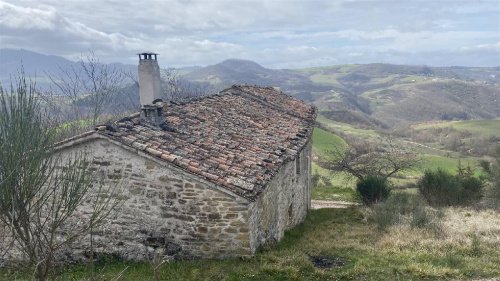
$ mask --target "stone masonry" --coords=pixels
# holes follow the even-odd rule
[[[93,166],[105,180],[106,184],[120,187],[119,204],[105,225],[96,231],[94,237],[96,252],[115,254],[129,260],[142,260],[146,258],[148,247],[165,247],[165,254],[183,258],[220,258],[238,256],[250,256],[262,245],[279,241],[286,230],[300,223],[305,217],[310,202],[309,193],[310,167],[309,157],[311,148],[310,141],[296,159],[284,165],[276,178],[269,183],[269,187],[256,202],[252,202],[240,196],[147,155],[139,155],[129,148],[94,134],[67,145],[59,152],[66,156],[76,152],[84,152],[91,155]],[[89,244],[86,238],[72,245],[73,253],[84,253],[89,251]],[[76,217],[89,215],[85,206]]]

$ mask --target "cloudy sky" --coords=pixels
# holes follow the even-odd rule
[[[275,68],[290,68],[353,63],[381,62],[403,64],[494,66],[500,65],[500,0],[392,0],[254,0],[167,0],[142,1],[107,0],[0,0],[0,48],[23,48],[38,52],[63,56],[73,60],[83,52],[93,49],[104,61],[112,62],[135,63],[135,53],[146,49],[160,53],[161,66],[181,66],[213,64],[228,58],[238,58],[254,60],[265,66]]]

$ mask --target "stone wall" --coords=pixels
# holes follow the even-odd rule
[[[265,244],[274,243],[278,241],[283,237],[285,230],[292,228],[304,220],[310,207],[310,185],[311,165],[310,158],[312,147],[312,141],[310,140],[299,154],[297,158],[285,164],[269,184],[259,198],[250,207],[250,218],[249,222],[251,245],[252,252]]]
[[[194,257],[215,258],[251,255],[248,223],[248,209],[249,201],[177,168],[145,155],[139,155],[134,151],[105,139],[94,139],[82,144],[65,149],[61,153],[66,155],[83,149],[93,154],[93,164],[108,185],[116,185],[121,188],[119,195],[120,203],[106,225],[97,230],[94,240],[96,251],[118,254],[127,260],[144,260],[147,247],[164,247],[167,254],[188,258]],[[81,243],[77,243],[72,247],[74,251],[88,251],[88,239],[83,239]],[[89,212],[87,207],[77,217]]]

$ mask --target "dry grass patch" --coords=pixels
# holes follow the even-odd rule
[[[410,224],[398,224],[381,231],[361,212],[359,206],[341,209],[325,209],[311,210],[305,222],[287,233],[279,244],[261,250],[252,258],[246,259],[175,261],[164,266],[161,272],[161,280],[284,280],[423,280],[464,280],[500,277],[500,244],[498,237],[500,213],[458,208],[446,209],[442,224],[446,229],[439,233],[429,229],[411,228]],[[150,267],[147,263],[130,263],[119,261],[108,261],[97,266],[97,280],[111,280],[127,267],[121,280],[154,280]],[[84,265],[61,269],[55,280],[91,280],[88,270]],[[311,256],[324,258],[331,261],[342,260],[342,266],[327,268],[317,267],[311,260]],[[4,277],[20,280],[28,280],[25,275],[0,271],[0,280]]]

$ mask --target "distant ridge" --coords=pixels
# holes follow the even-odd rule
[[[226,88],[234,84],[241,84],[278,87],[286,93],[314,104],[318,107],[320,115],[338,122],[348,123],[360,127],[378,126],[384,128],[433,120],[449,120],[488,119],[500,117],[500,67],[434,67],[418,65],[399,65],[378,63],[339,65],[301,69],[269,69],[253,61],[240,59],[228,59],[219,63],[203,67],[188,67],[174,70],[182,78],[196,85],[203,85],[204,89],[213,92]],[[10,75],[17,73],[22,61],[25,71],[29,75],[37,74],[37,85],[48,85],[48,80],[44,75],[48,72],[58,71],[58,67],[71,67],[75,62],[56,56],[45,55],[25,50],[0,49],[0,80],[4,86],[8,84]],[[113,64],[117,67],[132,73],[136,71],[136,65]],[[126,91],[130,97],[136,98],[135,90]]]

